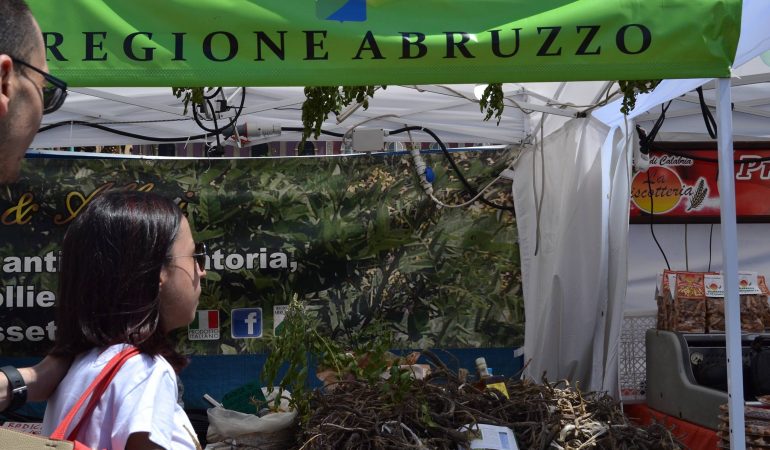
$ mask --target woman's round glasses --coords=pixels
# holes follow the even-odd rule
[[[205,265],[207,257],[207,247],[205,243],[200,242],[195,244],[195,249],[193,255],[187,255],[171,256],[167,259],[172,259],[186,257],[193,257],[195,260],[200,270],[205,270]]]

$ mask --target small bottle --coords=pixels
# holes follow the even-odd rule
[[[487,366],[485,359],[486,358],[480,357],[475,360],[476,364],[479,381],[477,382],[476,387],[482,390],[489,388],[495,389],[502,393],[506,398],[510,398],[505,383],[505,378],[502,376],[498,376],[492,375],[490,370]]]
[[[489,376],[490,376],[486,362],[485,357],[476,358],[475,362],[477,370],[477,375],[480,380]]]

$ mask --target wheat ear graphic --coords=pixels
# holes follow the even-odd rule
[[[690,211],[698,207],[703,201],[708,193],[708,189],[705,183],[705,179],[701,178],[698,183],[695,193],[691,196],[690,201],[690,205],[687,211]]]

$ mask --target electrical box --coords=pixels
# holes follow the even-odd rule
[[[352,147],[354,152],[381,152],[384,148],[384,133],[383,129],[354,129],[352,133]]]

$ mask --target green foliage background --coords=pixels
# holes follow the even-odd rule
[[[200,354],[222,354],[267,351],[267,339],[231,339],[229,310],[242,307],[262,307],[266,336],[272,333],[272,305],[285,305],[295,292],[321,320],[323,332],[336,339],[346,340],[364,326],[383,320],[412,347],[497,347],[522,345],[524,320],[516,229],[513,212],[493,209],[478,203],[458,209],[440,208],[421,191],[408,154],[325,157],[190,160],[90,159],[33,159],[26,162],[22,181],[2,191],[0,209],[4,211],[16,204],[23,193],[32,192],[40,208],[26,225],[0,225],[0,257],[41,255],[58,248],[66,226],[53,224],[56,215],[66,211],[65,199],[71,191],[87,196],[106,183],[149,187],[181,202],[198,239],[208,242],[210,253],[220,249],[224,254],[282,251],[297,263],[297,271],[273,270],[208,271],[199,309],[220,309],[221,340],[217,341],[188,341],[184,329],[177,333],[183,351]],[[476,187],[486,185],[508,164],[511,157],[506,151],[453,154],[467,177]],[[446,203],[460,203],[468,198],[441,154],[425,155],[436,174],[435,195]],[[0,327],[42,325],[53,319],[53,308],[0,308]],[[31,285],[55,291],[56,274],[2,274],[2,285]],[[42,354],[51,343],[12,342],[0,339],[0,354],[18,356]],[[511,205],[510,183],[500,183],[485,196],[498,203]],[[81,203],[76,193],[70,204],[76,208]]]

